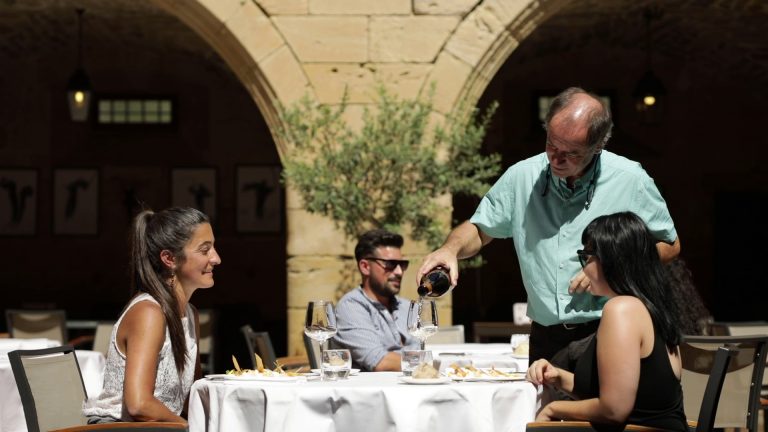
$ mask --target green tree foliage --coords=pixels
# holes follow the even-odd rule
[[[333,219],[351,240],[370,228],[384,228],[399,232],[406,226],[410,226],[412,239],[425,241],[430,246],[436,248],[442,243],[447,233],[436,216],[448,210],[436,205],[435,198],[447,193],[480,196],[490,188],[489,181],[499,174],[500,155],[485,156],[479,153],[485,132],[496,107],[495,103],[481,116],[477,109],[459,109],[431,129],[432,98],[408,100],[398,98],[379,86],[375,108],[364,110],[361,130],[352,130],[343,118],[347,103],[346,98],[336,107],[319,104],[306,97],[288,108],[282,107],[280,112],[284,126],[280,132],[291,148],[282,176],[298,190],[309,212],[322,214]]]

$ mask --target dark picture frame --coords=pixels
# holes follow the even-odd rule
[[[216,168],[189,168],[185,167],[183,168],[173,168],[171,174],[171,205],[174,206],[195,208],[206,214],[213,222],[217,219],[217,204],[218,199],[217,188],[217,172]]]
[[[99,187],[100,174],[98,168],[58,168],[53,170],[53,234],[58,235],[98,235],[99,225]]]
[[[283,219],[283,188],[280,181],[282,168],[278,166],[268,165],[241,165],[236,167],[236,185],[235,194],[237,206],[236,215],[236,231],[242,233],[273,233],[282,231]]]
[[[37,214],[37,204],[39,200],[38,181],[38,170],[23,168],[0,168],[0,236],[32,236],[36,234]]]

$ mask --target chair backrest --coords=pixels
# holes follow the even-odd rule
[[[442,326],[438,327],[438,332],[434,334],[427,339],[428,344],[461,344],[465,343],[465,335],[464,326],[460,324],[456,325],[448,326]]]
[[[86,420],[82,412],[82,406],[87,396],[74,348],[70,345],[36,350],[16,350],[8,354],[14,376],[22,403],[28,431],[35,432],[86,424]]]
[[[719,325],[725,328],[725,334],[733,336],[756,335],[768,335],[768,322],[764,321],[754,321],[750,322],[715,322],[711,324],[712,328]],[[766,370],[763,375],[762,385],[763,387],[763,395],[765,395],[768,390],[768,359],[766,359]]]
[[[57,341],[62,344],[67,341],[66,314],[64,310],[20,310],[8,309],[6,313],[7,326],[10,337],[22,339],[39,338],[45,338]]]
[[[304,333],[302,332],[303,339],[308,360],[311,368],[316,369],[320,369],[321,349],[321,343],[309,337]]]
[[[530,334],[530,325],[517,325],[513,322],[473,322],[473,339],[475,343],[488,342],[495,339],[500,341],[509,342],[512,334]]]
[[[700,407],[697,424],[696,432],[708,432],[713,430],[716,415],[720,397],[727,370],[733,357],[737,354],[737,349],[733,348],[719,347],[715,353],[712,365]]]
[[[250,325],[245,325],[240,328],[244,335],[249,354],[250,363],[248,363],[252,369],[255,369],[255,357],[251,354],[257,354],[261,357],[265,368],[272,369],[275,367],[276,355],[268,332],[254,332]]]
[[[201,358],[201,365],[203,373],[214,373],[215,347],[215,338],[218,314],[215,310],[209,309],[198,309],[198,316],[200,329],[198,350]]]
[[[111,339],[112,331],[116,321],[99,321],[95,329],[93,344],[92,349],[94,351],[100,352],[106,357]]]
[[[768,336],[685,336],[683,342],[680,346],[683,367],[682,382],[686,414],[691,418],[698,417],[701,402],[704,394],[706,382],[712,367],[714,352],[721,346],[737,348],[739,352],[732,360],[728,368],[719,401],[714,427],[721,428],[746,428],[753,431],[757,428],[758,409],[760,394],[760,386],[765,367],[765,358],[768,347]]]

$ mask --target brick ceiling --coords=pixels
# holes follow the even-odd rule
[[[646,41],[644,11],[650,5],[660,12],[660,17],[652,21],[652,44],[654,52],[672,59],[681,59],[717,70],[728,69],[731,74],[768,83],[768,0],[574,0],[534,31],[515,56],[518,62],[529,56],[550,55],[568,51],[596,42],[621,48],[644,49]],[[114,51],[115,47],[134,49],[159,56],[169,52],[203,58],[216,67],[224,68],[221,59],[192,31],[147,0],[0,0],[0,59],[30,58],[68,50],[75,54],[76,24],[75,7],[85,8],[85,56],[87,65],[89,51],[102,53]]]

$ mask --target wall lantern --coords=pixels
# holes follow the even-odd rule
[[[82,20],[85,9],[77,9],[78,24],[77,57],[77,68],[70,78],[67,87],[67,97],[70,114],[72,121],[79,122],[86,121],[88,117],[89,109],[92,96],[90,80],[82,66]]]
[[[649,8],[644,11],[644,16],[646,28],[646,71],[637,83],[632,94],[635,104],[636,110],[643,116],[644,120],[652,122],[658,120],[663,112],[667,93],[665,86],[657,76],[652,72],[651,51],[652,40],[651,35],[651,21],[661,18],[661,10]]]

